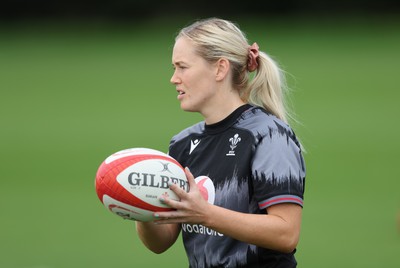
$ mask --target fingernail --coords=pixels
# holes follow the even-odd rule
[[[189,167],[185,167],[186,170],[190,172],[190,171]]]
[[[161,203],[164,203],[165,201],[164,197],[160,197],[159,200]]]

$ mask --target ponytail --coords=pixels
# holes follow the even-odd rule
[[[258,61],[258,66],[256,74],[250,82],[248,88],[247,87],[246,101],[251,104],[262,107],[269,112],[276,116],[283,121],[287,123],[289,117],[284,97],[287,90],[286,80],[284,74],[284,72],[272,58],[265,53],[260,51],[257,59]]]

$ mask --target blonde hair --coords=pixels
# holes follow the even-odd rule
[[[284,99],[284,95],[287,88],[284,73],[273,59],[264,52],[260,51],[257,60],[258,65],[255,76],[250,79],[250,73],[247,68],[249,56],[249,46],[248,41],[244,33],[240,30],[238,26],[229,21],[217,18],[211,18],[198,21],[182,29],[177,36],[176,39],[184,36],[194,42],[197,54],[211,63],[216,61],[221,58],[228,59],[231,65],[233,87],[238,90],[243,101],[261,107],[286,122],[289,116]]]

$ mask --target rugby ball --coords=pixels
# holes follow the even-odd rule
[[[175,183],[188,192],[189,190],[188,182],[183,167],[176,160],[167,154],[157,150],[146,148],[132,148],[117,152],[109,156],[102,162],[97,171],[95,181],[95,187],[97,195],[100,200],[109,211],[125,219],[140,221],[150,221],[154,219],[153,213],[173,210],[165,204],[161,203],[159,199],[162,196],[167,196],[172,199],[179,200],[175,193],[169,189],[169,183]]]

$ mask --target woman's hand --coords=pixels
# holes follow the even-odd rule
[[[154,214],[155,220],[154,222],[158,224],[181,223],[203,224],[204,226],[207,221],[207,210],[210,205],[203,197],[196,183],[193,175],[186,166],[185,172],[189,185],[189,192],[187,192],[175,184],[170,184],[170,189],[179,197],[180,201],[176,201],[171,199],[167,197],[163,197],[159,200],[174,209],[174,211],[164,212],[157,212]]]

